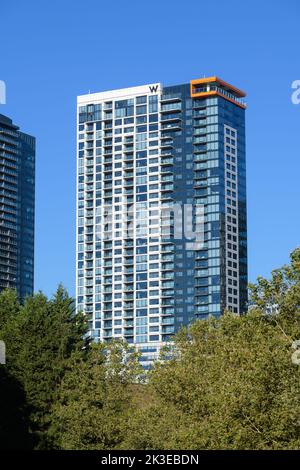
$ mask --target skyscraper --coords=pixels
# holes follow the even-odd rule
[[[146,368],[159,349],[181,326],[209,315],[220,316],[227,308],[238,314],[245,312],[247,299],[247,235],[246,212],[245,125],[245,93],[216,77],[191,80],[188,84],[163,87],[160,83],[78,96],[77,191],[77,307],[85,312],[89,320],[91,335],[97,340],[106,341],[117,337],[137,345],[142,352],[142,358]]]
[[[0,115],[0,291],[6,288],[13,288],[17,290],[21,299],[33,293],[34,271],[34,220],[35,198],[35,138],[20,131],[7,116]]]

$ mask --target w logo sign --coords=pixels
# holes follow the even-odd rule
[[[156,86],[149,86],[149,88],[152,93],[157,91],[158,89],[158,85],[154,85]]]

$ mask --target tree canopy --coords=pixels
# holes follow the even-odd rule
[[[300,365],[293,359],[300,335],[300,248],[291,253],[290,264],[272,272],[270,279],[259,278],[250,288],[251,307],[241,317],[226,311],[222,317],[196,321],[187,328],[182,328],[143,381],[138,355],[126,343],[118,342],[91,345],[86,338],[87,326],[83,314],[75,314],[72,300],[60,286],[50,301],[41,292],[30,297],[21,306],[14,292],[5,291],[0,296],[0,338],[6,342],[7,364],[0,366],[1,401],[0,412],[0,440],[2,448],[76,449],[300,449]]]

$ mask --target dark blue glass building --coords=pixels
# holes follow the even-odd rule
[[[188,84],[163,88],[161,110],[161,122],[162,142],[170,146],[163,151],[172,158],[172,167],[170,171],[174,176],[174,202],[180,204],[191,204],[202,207],[203,238],[200,249],[189,250],[183,240],[174,240],[175,248],[174,270],[176,292],[175,313],[175,325],[188,324],[196,318],[204,318],[210,314],[218,317],[227,308],[235,313],[245,313],[247,302],[247,227],[246,194],[245,139],[245,105],[243,101],[244,93],[215,76],[205,79],[193,80]]]
[[[7,116],[0,115],[0,290],[11,288],[16,288],[21,299],[33,293],[34,275],[34,222],[35,200],[35,138],[20,131]]]

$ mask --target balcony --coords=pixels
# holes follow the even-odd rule
[[[134,265],[134,261],[133,259],[123,258],[123,265],[126,266],[132,266]]]
[[[167,95],[162,95],[161,99],[160,100],[161,103],[180,102],[181,102],[181,98],[177,95],[179,94],[171,94]]]
[[[166,122],[170,123],[176,123],[181,122],[181,112],[178,112],[178,110],[174,110],[177,112],[174,112],[166,114],[163,113],[161,116],[161,120],[162,126],[165,125]]]
[[[124,274],[130,274],[134,272],[133,268],[125,268],[124,270]]]
[[[134,159],[130,159],[129,158],[130,162],[126,163],[123,164],[123,168],[124,170],[131,169],[132,169],[134,165],[133,160]],[[126,160],[128,160],[127,158]]]
[[[123,309],[126,310],[130,310],[134,308],[134,302],[124,302]]]
[[[108,338],[112,338],[112,330],[106,330],[108,331],[104,331],[103,334],[103,338],[107,339]]]
[[[124,145],[123,148],[123,153],[126,154],[133,152],[134,148],[134,146],[132,145]]]
[[[134,330],[133,328],[129,328],[125,330],[124,331],[124,336],[133,336],[134,334]]]
[[[181,130],[181,123],[178,121],[173,121],[175,122],[161,124],[161,129],[160,127],[161,133],[162,131],[161,137],[163,137],[165,131],[172,131],[176,132]]]
[[[168,157],[166,157],[163,155],[161,155],[161,162],[160,160],[161,165],[168,165],[173,164],[174,160],[173,162],[173,156],[172,158]],[[170,168],[166,169],[165,168],[161,171],[169,171],[173,172],[173,170],[171,166]]]
[[[133,292],[134,290],[134,284],[130,284],[130,286],[125,286],[123,290],[125,292]]]
[[[127,301],[134,300],[134,295],[133,293],[131,294],[125,294],[123,297],[124,300]]]
[[[125,171],[123,175],[124,180],[125,179],[132,178],[134,177],[134,172],[132,171]],[[132,181],[133,183],[133,180]]]
[[[173,316],[168,316],[170,317],[162,317],[161,322],[161,323],[165,325],[166,324],[173,325],[175,322],[175,320]]]

